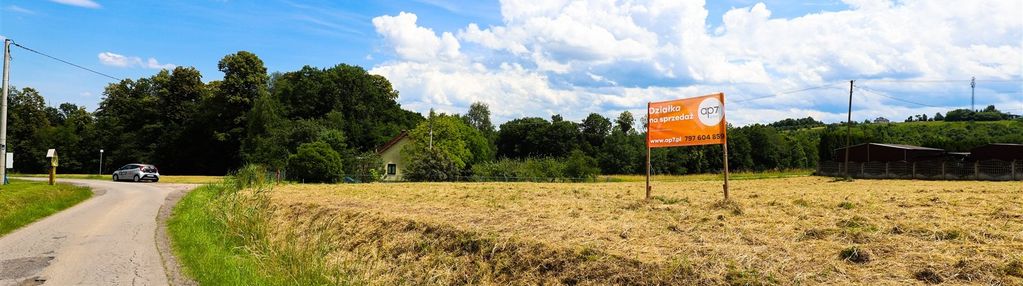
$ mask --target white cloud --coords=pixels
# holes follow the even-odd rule
[[[133,67],[138,67],[154,69],[172,69],[177,66],[173,64],[161,64],[154,58],[149,58],[145,60],[139,57],[131,56],[126,56],[110,52],[103,52],[98,54],[98,58],[102,65],[126,68]]]
[[[79,7],[96,9],[101,7],[101,5],[91,0],[50,0],[53,2],[61,4],[75,6]]]
[[[436,60],[451,60],[460,57],[460,44],[450,32],[443,32],[440,38],[430,29],[417,26],[417,16],[412,13],[401,12],[398,16],[383,16],[377,17],[372,20],[377,32],[383,36],[393,47],[400,58],[407,60],[422,62]]]
[[[979,79],[1023,79],[1023,1],[994,1],[979,5],[950,5],[936,1],[845,0],[850,10],[814,13],[794,18],[773,18],[770,7],[761,3],[724,12],[720,26],[708,26],[708,12],[701,1],[559,0],[540,1],[506,0],[501,2],[502,24],[483,28],[473,22],[454,32],[439,32],[417,25],[417,15],[403,12],[396,16],[381,16],[372,20],[377,31],[394,51],[396,59],[379,64],[370,71],[386,76],[401,91],[403,104],[421,112],[433,107],[452,112],[463,112],[473,100],[489,102],[498,122],[521,116],[546,116],[560,112],[568,118],[581,118],[591,111],[612,115],[623,110],[641,111],[645,101],[692,96],[724,91],[730,99],[730,122],[741,124],[772,121],[789,117],[815,116],[828,121],[842,121],[848,86],[788,94],[756,101],[741,101],[794,89],[856,79]],[[962,91],[933,83],[898,83],[881,86],[863,81],[867,86],[894,91],[890,96],[907,97],[939,108],[916,106],[881,96],[856,93],[856,117],[900,117],[962,106]],[[1020,106],[1020,99],[1004,95],[1021,92],[1018,82],[986,93],[987,102]]]
[[[16,5],[10,5],[4,8],[6,9],[6,10],[19,13],[31,15],[37,14],[33,11]]]

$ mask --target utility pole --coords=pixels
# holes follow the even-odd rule
[[[429,141],[429,150],[432,150],[433,142],[433,130],[432,126],[434,114],[434,110],[431,108],[429,115],[429,134],[430,138]]]
[[[850,80],[849,99],[848,109],[847,126],[847,138],[846,143],[844,160],[845,170],[845,176],[847,179],[850,178],[849,168],[849,158],[851,139],[851,129],[852,125],[851,116],[852,103],[853,93],[853,88],[854,80]]]
[[[99,175],[102,175],[103,173],[103,157],[104,149],[100,149],[100,153],[99,170]]]
[[[2,89],[2,100],[0,100],[0,155],[2,155],[4,159],[0,161],[0,180],[3,180],[2,184],[7,184],[7,178],[6,164],[7,144],[6,136],[7,128],[7,111],[9,87],[10,54],[10,45],[13,41],[8,38],[4,40],[3,70]]]
[[[971,77],[971,111],[977,112],[975,111],[977,111],[975,107],[975,85],[976,87],[975,77]]]

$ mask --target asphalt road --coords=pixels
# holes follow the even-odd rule
[[[92,180],[61,180],[67,182],[94,188],[95,196],[79,204],[8,234],[0,238],[0,285],[168,285],[168,279],[160,253],[157,249],[157,215],[167,196],[175,191],[192,187],[187,185],[120,182]]]

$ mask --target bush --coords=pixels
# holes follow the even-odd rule
[[[289,157],[288,166],[288,174],[290,178],[305,182],[312,182],[316,183],[323,182],[332,183],[340,181],[343,174],[341,157],[331,146],[323,142],[318,141],[311,143],[305,143],[299,146],[297,153]]]
[[[418,154],[411,156],[410,161],[404,172],[403,178],[410,181],[453,181],[457,179],[460,174],[460,169],[453,160],[437,149],[427,149]]]
[[[531,158],[523,160],[503,159],[497,161],[477,164],[473,165],[471,170],[475,181],[504,181],[508,180],[525,181],[550,181],[567,177],[565,171],[567,167],[565,161],[551,158]]]
[[[366,182],[366,183],[379,181],[382,177],[381,175],[384,173],[384,166],[380,155],[374,152],[366,152],[355,156],[349,156],[343,159],[346,174],[354,177],[361,182]]]
[[[567,160],[564,170],[564,175],[575,180],[586,180],[596,178],[596,176],[600,174],[600,170],[597,166],[597,163],[595,159],[586,155],[581,150],[573,150]]]

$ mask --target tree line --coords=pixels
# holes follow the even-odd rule
[[[102,164],[105,173],[125,163],[153,163],[165,174],[201,174],[222,175],[246,163],[259,164],[297,180],[335,182],[349,177],[372,181],[384,172],[376,149],[404,130],[411,140],[400,152],[408,164],[406,173],[411,180],[451,180],[472,176],[543,176],[590,177],[596,174],[640,174],[645,172],[645,120],[625,111],[611,119],[595,112],[576,122],[559,116],[517,118],[496,126],[491,122],[489,106],[479,101],[462,114],[422,114],[402,109],[397,100],[400,95],[383,76],[369,74],[361,67],[343,64],[327,68],[305,67],[295,71],[268,73],[261,59],[251,53],[242,51],[224,56],[217,64],[224,78],[207,82],[194,67],[177,67],[151,76],[112,83],[105,88],[102,101],[94,112],[68,102],[48,107],[43,96],[30,87],[12,89],[9,102],[9,149],[16,154],[15,172],[38,173],[47,171],[46,149],[55,148],[61,157],[61,173],[98,173],[100,148],[105,150]],[[729,168],[754,171],[815,167],[819,160],[831,159],[833,149],[844,146],[845,130],[841,124],[825,124],[810,117],[737,127],[728,125]],[[1023,122],[1005,120],[991,123],[952,122],[937,124],[854,124],[852,143],[876,142],[911,144],[960,151],[991,142],[1023,142]],[[717,172],[722,170],[722,147],[717,145],[652,149],[653,172],[660,175]],[[973,115],[982,118],[997,111],[993,106]],[[959,118],[960,111],[950,111],[944,118]]]
[[[165,174],[199,174],[222,175],[239,167],[244,162],[258,163],[276,169],[284,169],[289,159],[298,155],[302,144],[325,143],[335,155],[349,163],[344,171],[359,172],[351,168],[373,165],[359,162],[371,159],[374,149],[400,131],[414,127],[423,117],[417,113],[401,109],[397,101],[398,93],[384,77],[367,73],[363,68],[344,64],[323,69],[306,66],[297,71],[268,74],[262,60],[252,53],[242,51],[223,57],[217,64],[224,78],[205,83],[199,71],[191,67],[178,67],[139,79],[127,79],[107,85],[103,93],[104,98],[93,113],[75,104],[63,103],[56,108],[47,106],[44,97],[32,88],[12,88],[9,105],[9,150],[15,153],[14,172],[41,173],[47,170],[46,149],[55,148],[60,156],[60,171],[66,173],[97,173],[100,167],[99,150],[104,149],[103,169],[105,173],[126,163],[153,163]]]

